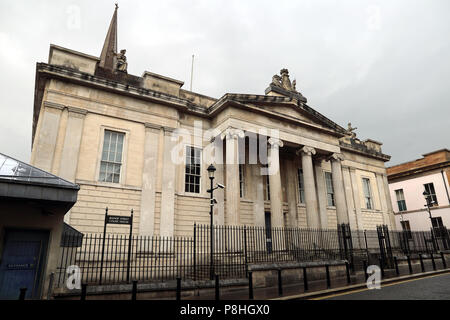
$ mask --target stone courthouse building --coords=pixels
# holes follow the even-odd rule
[[[339,223],[349,223],[352,228],[372,229],[381,224],[395,226],[385,167],[390,157],[381,152],[381,143],[371,140],[359,141],[350,125],[346,130],[313,109],[291,81],[287,69],[282,69],[280,75],[273,76],[264,94],[226,94],[217,99],[183,89],[184,82],[146,71],[140,77],[127,73],[126,51],[117,49],[117,12],[116,8],[99,58],[54,45],[50,46],[48,63],[37,63],[32,137],[33,141],[31,164],[60,176],[79,185],[78,201],[65,218],[67,223],[82,232],[102,232],[106,206],[112,214],[128,216],[134,209],[134,233],[145,235],[191,235],[194,223],[208,225],[210,209],[208,167],[213,158],[216,168],[215,181],[226,186],[215,191],[214,220],[215,224],[333,228]],[[127,232],[126,228],[112,226],[107,229],[113,232]]]

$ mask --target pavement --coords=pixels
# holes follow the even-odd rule
[[[384,285],[382,285],[380,289],[372,289],[370,290],[366,288],[348,292],[334,294],[318,298],[313,300],[450,300],[450,273],[445,273],[443,274],[439,274],[431,275],[421,278],[405,280]]]
[[[384,279],[382,281],[382,289],[378,290],[368,290],[362,272],[352,275],[350,284],[348,284],[346,278],[331,279],[331,288],[327,288],[326,280],[309,281],[308,291],[304,291],[303,283],[283,283],[282,295],[280,297],[277,286],[265,288],[254,288],[254,300],[306,300],[331,299],[338,300],[351,299],[356,300],[363,299],[369,300],[412,299],[450,299],[450,269],[446,269],[440,268],[435,271],[428,267],[427,272],[421,272],[419,265],[413,265],[414,274],[409,274],[407,266],[405,265],[400,267],[400,272],[401,276],[397,276],[394,270],[386,270]],[[220,288],[220,300],[248,300],[249,296],[248,287],[241,288]],[[215,296],[214,289],[202,291],[195,295],[182,297],[182,300],[214,300]],[[405,289],[401,286],[397,288],[396,283],[405,285]],[[435,276],[436,280],[431,280]],[[385,298],[379,298],[385,295]],[[424,286],[425,290],[420,287]],[[448,289],[444,288],[448,285]],[[347,294],[350,291],[351,295]]]

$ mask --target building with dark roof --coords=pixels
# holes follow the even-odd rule
[[[64,216],[76,202],[79,186],[54,175],[0,153],[0,294],[0,299],[18,299],[20,288],[26,288],[26,298],[40,298],[45,296],[48,289],[52,272],[56,272],[60,251],[61,242],[64,238]],[[71,233],[78,233],[75,229],[69,227]]]

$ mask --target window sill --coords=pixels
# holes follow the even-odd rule
[[[179,196],[192,197],[204,199],[210,199],[210,195],[208,194],[195,193],[187,192],[180,192],[182,193],[177,193],[175,194]]]
[[[143,190],[139,187],[137,187],[126,185],[125,185],[118,183],[114,183],[95,181],[89,181],[77,179],[76,178],[75,183],[82,185],[88,185],[100,187],[104,187],[120,189],[132,190],[136,191],[140,191]]]
[[[382,213],[382,211],[377,209],[371,209],[361,208],[361,212],[370,213]]]

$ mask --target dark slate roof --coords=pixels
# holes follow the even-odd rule
[[[80,232],[68,224],[64,222],[62,235],[61,240],[61,244],[59,244],[63,247],[81,247],[84,234]]]

